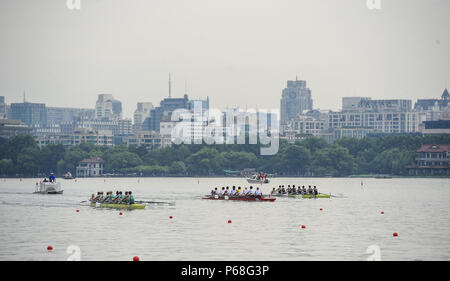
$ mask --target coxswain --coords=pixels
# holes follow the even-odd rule
[[[56,179],[53,173],[51,173],[50,172],[49,181],[53,183],[54,182],[56,182]]]

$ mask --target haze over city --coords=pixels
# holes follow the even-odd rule
[[[93,107],[99,93],[112,94],[123,103],[124,117],[131,117],[137,102],[152,102],[156,107],[160,100],[168,95],[168,73],[172,72],[172,96],[181,97],[185,92],[185,81],[188,95],[193,98],[211,98],[211,107],[223,109],[228,106],[279,108],[282,89],[286,87],[286,80],[306,79],[311,90],[315,108],[338,110],[343,96],[367,96],[375,99],[392,98],[404,99],[437,98],[448,85],[450,74],[450,36],[448,32],[450,4],[448,0],[416,1],[381,1],[381,10],[369,10],[365,0],[301,0],[283,1],[251,0],[246,1],[230,0],[224,1],[198,0],[194,1],[140,0],[129,1],[111,0],[83,1],[80,10],[68,10],[65,0],[1,0],[0,8],[0,94],[5,96],[7,102],[22,102],[24,91],[29,102],[45,102],[48,106]]]

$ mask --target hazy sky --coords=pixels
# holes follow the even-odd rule
[[[296,75],[307,82],[312,91],[315,109],[340,109],[342,96],[369,96],[373,98],[406,98],[410,99],[439,97],[450,81],[450,0],[381,0],[381,10],[369,10],[364,0],[81,0],[81,10],[68,10],[65,0],[0,0],[0,95],[5,95],[7,103],[22,101],[24,90],[30,102],[44,102],[49,106],[94,107],[98,93],[110,93],[123,102],[125,116],[131,117],[138,101],[149,101],[156,105],[168,94],[168,73],[172,72],[172,96],[183,96],[187,79],[189,97],[211,98],[211,106],[222,109],[227,106],[256,107],[270,109],[279,107],[281,92],[288,79],[295,79]]]

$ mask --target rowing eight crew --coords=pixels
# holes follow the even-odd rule
[[[292,189],[290,185],[289,184],[287,189],[285,189],[284,185],[279,185],[278,189],[274,188],[272,189],[271,195],[278,194],[291,194],[306,195],[304,194],[313,195],[318,195],[319,193],[316,187],[315,185],[312,189],[311,184],[306,190],[305,186],[300,187],[299,185],[298,190],[293,184]]]
[[[211,190],[211,196],[226,197],[224,196],[233,197],[262,197],[262,193],[258,186],[255,191],[251,185],[248,189],[246,186],[243,190],[240,186],[236,188],[234,185],[231,189],[227,186],[227,188],[223,187],[219,190],[217,187],[213,190]]]
[[[108,191],[105,196],[103,192],[98,192],[96,197],[93,193],[90,200],[93,203],[104,203],[125,204],[133,204],[135,203],[134,196],[133,196],[131,191],[126,191],[124,196],[121,191],[116,191],[116,196],[115,194],[114,196],[112,191]]]

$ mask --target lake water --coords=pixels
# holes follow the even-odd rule
[[[78,254],[82,260],[131,260],[133,256],[139,256],[141,260],[366,260],[371,257],[387,260],[450,260],[450,179],[374,179],[340,178],[274,178],[271,183],[263,186],[264,194],[280,184],[317,185],[321,193],[331,193],[339,197],[330,199],[303,199],[279,198],[274,202],[242,202],[202,200],[201,195],[209,193],[213,187],[247,185],[244,178],[100,178],[96,179],[61,180],[64,195],[43,195],[33,194],[35,183],[40,179],[0,179],[0,260],[66,260]],[[104,190],[132,190],[136,200],[171,202],[175,205],[151,204],[144,210],[123,211],[95,208],[80,202],[88,199],[92,193]],[[50,252],[46,251],[49,244],[55,249]],[[399,237],[393,237],[394,232],[398,233]]]

